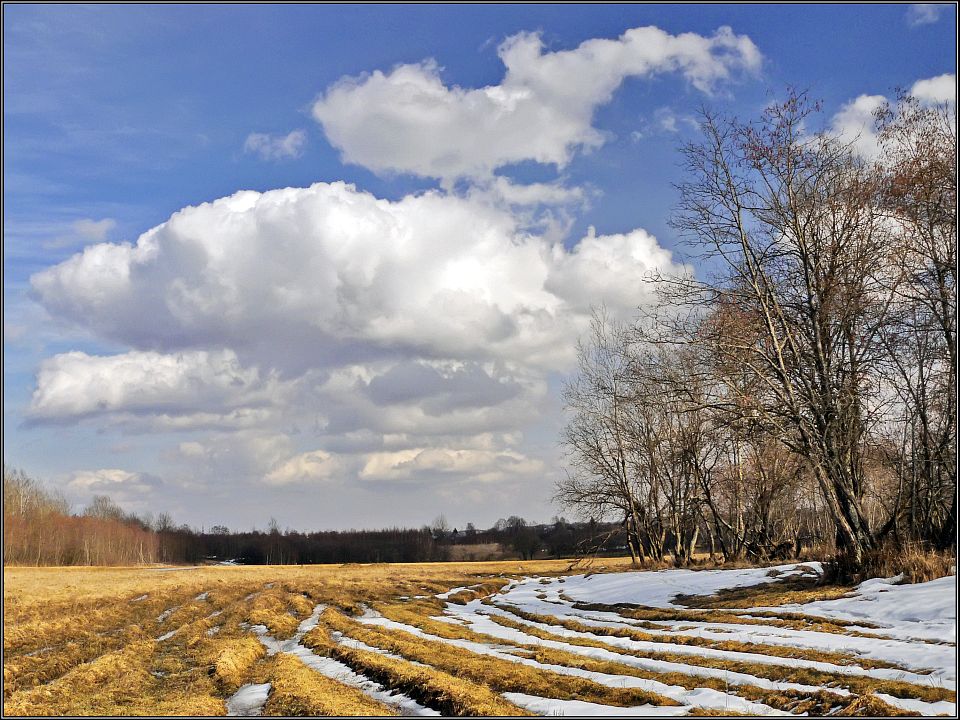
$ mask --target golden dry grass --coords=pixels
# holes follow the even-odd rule
[[[776,571],[771,571],[771,582],[761,584],[724,589],[712,595],[699,596],[695,595],[680,595],[675,598],[675,602],[691,608],[744,608],[782,605],[835,599],[849,595],[853,589],[849,584],[823,584],[819,576],[809,573],[778,579]]]
[[[251,637],[244,637],[233,640],[227,641],[215,660],[213,667],[216,678],[229,690],[234,691],[244,683],[255,663],[266,655],[265,648],[258,639]]]
[[[291,716],[389,716],[398,714],[395,710],[370,698],[360,690],[328,678],[310,669],[296,658],[289,655],[279,654],[266,661],[257,680],[271,683],[270,695],[264,709],[264,715]]]
[[[373,652],[346,647],[331,640],[323,626],[311,632],[309,643],[313,648],[342,661],[366,675],[390,687],[398,688],[414,699],[449,716],[514,716],[531,714],[505,700],[502,696],[487,687],[430,666],[418,666]]]
[[[544,697],[577,700],[624,707],[648,704],[660,706],[678,705],[676,701],[644,690],[608,687],[589,680],[530,667],[486,655],[477,655],[443,643],[424,639],[403,631],[366,627],[338,613],[328,610],[320,617],[326,626],[367,644],[437,668],[477,683],[484,683],[501,692],[519,692]],[[311,632],[304,640],[309,645],[318,642]]]
[[[548,665],[599,672],[612,677],[640,677],[686,688],[710,688],[793,713],[859,715],[908,715],[876,698],[876,693],[927,700],[956,700],[954,691],[902,682],[842,676],[799,668],[661,652],[633,653],[603,643],[605,635],[873,667],[889,666],[842,653],[717,641],[679,635],[645,633],[672,627],[651,623],[726,622],[854,634],[845,622],[773,612],[742,618],[730,607],[802,601],[848,590],[811,586],[807,580],[763,586],[714,598],[696,598],[697,609],[658,610],[626,606],[576,605],[581,609],[610,610],[638,622],[636,628],[599,628],[515,610],[518,617],[495,620],[536,638],[560,640],[571,646],[602,647],[616,653],[720,669],[823,687],[816,693],[776,692],[750,685],[728,686],[722,679],[636,668],[618,661],[589,658],[575,651],[506,641],[430,617],[444,614],[446,603],[488,602],[513,577],[569,575],[569,561],[503,562],[285,567],[208,567],[162,571],[152,568],[4,568],[4,715],[216,715],[225,713],[225,700],[246,682],[269,682],[273,688],[262,712],[277,715],[393,715],[398,710],[375,700],[357,688],[324,677],[290,654],[267,655],[249,626],[262,624],[276,640],[289,639],[318,603],[329,605],[318,627],[302,640],[318,654],[332,657],[384,686],[449,715],[529,715],[501,696],[502,691],[623,706],[677,704],[655,693],[603,685],[586,679],[504,660],[403,632],[364,625],[351,618],[370,606],[389,618],[442,638],[508,646],[516,655]],[[598,638],[558,638],[548,628],[560,626],[592,633]],[[629,569],[629,559],[603,559],[590,572]],[[336,632],[401,657],[346,646]],[[443,601],[433,596],[457,587],[469,587]],[[523,618],[547,623],[546,629],[532,628],[518,621]],[[843,698],[829,688],[847,688],[854,694]]]

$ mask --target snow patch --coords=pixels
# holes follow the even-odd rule
[[[514,704],[538,715],[547,716],[601,716],[612,717],[616,716],[639,717],[672,716],[684,715],[690,710],[687,706],[666,706],[662,707],[647,705],[628,707],[617,707],[576,700],[561,700],[511,692],[505,692],[503,697]]]
[[[226,700],[227,716],[260,716],[272,686],[269,682],[263,684],[246,684],[240,687],[231,697]]]

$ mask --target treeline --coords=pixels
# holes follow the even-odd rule
[[[702,263],[704,281],[691,276],[659,278],[660,303],[633,323],[616,322],[597,310],[590,335],[579,347],[579,375],[566,389],[567,422],[564,439],[571,460],[571,475],[556,488],[561,503],[593,516],[618,518],[626,528],[630,552],[638,562],[670,556],[678,566],[689,562],[698,544],[726,559],[766,559],[795,553],[802,545],[816,545],[824,555],[836,553],[837,573],[856,576],[892,548],[948,550],[956,544],[956,379],[956,106],[931,107],[905,95],[876,114],[879,157],[865,160],[831,134],[812,132],[820,108],[795,93],[751,123],[704,113],[702,141],[683,148],[687,180],[679,186],[681,201],[674,223]]]
[[[3,561],[5,565],[130,565],[150,563],[177,563],[231,562],[239,564],[290,564],[428,562],[456,559],[455,546],[495,547],[489,558],[571,557],[586,554],[620,554],[626,550],[626,535],[621,525],[598,522],[570,523],[560,517],[545,525],[532,524],[517,516],[499,520],[492,528],[482,530],[469,523],[462,529],[450,529],[441,515],[432,525],[417,529],[395,528],[390,529],[304,532],[281,529],[272,519],[266,531],[233,531],[222,525],[199,531],[187,525],[176,525],[169,514],[141,517],[124,511],[106,496],[96,496],[79,514],[71,514],[69,503],[58,493],[49,490],[22,471],[3,468]]]
[[[148,524],[135,516],[126,514],[106,497],[98,496],[82,515],[71,515],[69,505],[61,495],[46,489],[38,482],[21,471],[4,468],[3,483],[3,563],[18,565],[126,565],[155,562],[159,559],[160,537]]]
[[[234,532],[223,526],[215,526],[208,532],[198,532],[187,527],[164,527],[162,518],[158,530],[158,561],[173,563],[198,563],[208,561],[228,561],[240,564],[272,564],[436,562],[454,559],[454,547],[468,545],[491,546],[498,548],[496,556],[529,559],[537,557],[571,557],[584,554],[614,554],[626,551],[626,539],[622,527],[616,524],[592,522],[570,523],[560,517],[545,525],[532,524],[515,516],[498,522],[491,529],[479,530],[469,523],[464,529],[449,529],[443,521],[417,529],[401,528],[358,530],[303,532],[292,530],[281,531],[274,521],[266,531],[257,530]]]

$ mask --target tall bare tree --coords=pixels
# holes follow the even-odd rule
[[[727,389],[738,396],[738,405],[776,430],[777,439],[806,462],[821,491],[836,528],[837,545],[855,566],[876,543],[863,503],[865,482],[863,450],[876,399],[871,377],[884,352],[879,334],[887,316],[891,297],[886,257],[887,246],[870,172],[849,147],[824,133],[810,135],[807,126],[819,109],[802,95],[791,94],[785,102],[770,106],[757,123],[746,123],[705,112],[702,125],[706,139],[683,149],[689,180],[679,187],[682,201],[674,224],[702,249],[716,276],[709,282],[685,284],[686,299],[711,308],[722,307],[735,322],[721,322],[696,341],[709,343],[722,366],[741,368],[750,382],[727,382]]]
[[[887,105],[877,114],[881,147],[879,201],[890,229],[892,255],[901,279],[896,288],[895,314],[885,328],[891,384],[901,401],[900,450],[894,463],[900,475],[902,513],[894,514],[893,525],[904,519],[905,532],[912,540],[926,540],[943,549],[953,544],[956,531],[956,513],[957,279],[956,109],[952,104],[926,105],[907,95],[901,95],[895,105]]]

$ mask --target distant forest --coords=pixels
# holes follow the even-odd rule
[[[127,513],[106,496],[97,496],[80,514],[71,514],[69,502],[22,471],[5,469],[3,480],[3,561],[5,565],[129,565],[147,563],[178,563],[233,562],[239,564],[299,564],[405,562],[544,557],[571,557],[581,554],[625,554],[627,538],[621,525],[592,521],[574,524],[558,517],[548,524],[534,525],[517,516],[499,520],[492,528],[481,530],[468,523],[464,528],[450,528],[442,517],[419,529],[400,528],[317,532],[282,531],[272,519],[266,531],[233,531],[221,525],[200,531],[185,525],[176,525],[166,512],[154,518]]]

